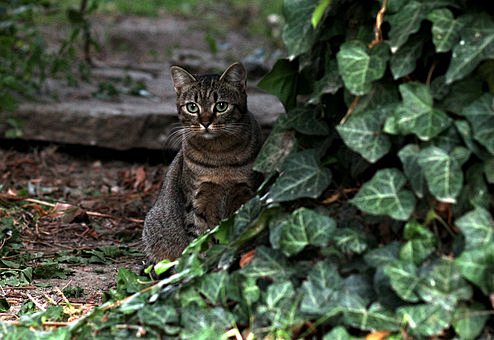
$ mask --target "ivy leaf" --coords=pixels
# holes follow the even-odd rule
[[[484,294],[488,295],[494,291],[494,243],[491,242],[480,248],[463,251],[459,257],[455,261],[462,273],[463,277],[480,287]]]
[[[415,70],[416,64],[417,59],[421,56],[422,52],[423,44],[423,40],[418,37],[413,38],[415,39],[411,39],[396,52],[396,53],[391,56],[390,63],[390,68],[392,73],[395,80],[400,78],[409,74]]]
[[[446,310],[453,311],[457,305],[458,301],[470,299],[473,293],[471,287],[461,276],[459,269],[453,260],[447,259],[441,259],[430,268],[421,272],[421,276],[423,279],[418,287],[418,293],[425,302],[440,306]]]
[[[456,80],[463,78],[476,68],[482,60],[494,58],[494,23],[491,16],[486,13],[482,12],[474,15],[469,15],[459,18],[464,25],[460,32],[461,39],[458,44],[454,47],[450,64],[446,73],[446,83],[449,84]]]
[[[408,326],[409,331],[413,334],[421,336],[428,336],[439,335],[443,330],[449,326],[452,317],[452,313],[437,305],[425,304],[417,305],[402,307],[397,310],[397,313]]]
[[[308,51],[312,45],[315,37],[315,31],[311,21],[312,16],[317,5],[316,1],[308,0],[289,0],[283,2],[283,13],[286,23],[283,29],[282,36],[283,41],[288,50],[291,59],[293,59],[299,55]]]
[[[345,328],[341,326],[336,326],[338,327],[335,327],[329,332],[324,335],[323,340],[351,340],[352,338]]]
[[[255,255],[252,261],[245,267],[242,270],[243,275],[249,278],[269,277],[278,279],[279,281],[289,277],[293,272],[292,268],[288,263],[286,259],[279,251],[263,246],[256,247]]]
[[[403,103],[398,107],[395,115],[396,119],[396,123],[400,131],[404,133],[414,133],[422,140],[427,141],[436,136],[448,127],[451,123],[451,119],[444,112],[433,107],[433,98],[427,85],[414,82],[399,85],[399,90],[403,99]]]
[[[199,292],[207,298],[211,304],[217,304],[221,302],[220,298],[224,297],[225,293],[226,286],[228,285],[228,280],[229,278],[227,272],[221,271],[223,272],[216,272],[207,274],[202,277],[200,283],[198,287]]]
[[[142,324],[152,325],[166,330],[166,324],[173,324],[178,322],[178,317],[175,307],[165,304],[159,304],[161,305],[156,305],[151,308],[140,308],[137,314]]]
[[[464,215],[460,218],[455,223],[462,232],[465,237],[465,250],[477,249],[494,242],[494,222],[492,217],[486,209],[478,207],[474,210]]]
[[[409,261],[417,265],[423,262],[435,249],[436,240],[434,234],[429,230],[417,222],[415,221],[410,221],[405,226],[403,235],[407,241],[400,250],[400,258],[404,261]]]
[[[418,162],[419,157],[420,149],[417,144],[408,144],[399,151],[398,155],[403,165],[403,169],[405,174],[409,180],[411,185],[412,189],[417,197],[421,198],[424,196],[425,188],[425,180],[423,172],[421,167]]]
[[[261,80],[258,84],[258,87],[277,97],[283,104],[286,110],[293,108],[296,104],[296,92],[298,80],[298,62],[285,59],[279,59],[272,68]]]
[[[379,268],[398,259],[400,250],[400,242],[394,241],[382,247],[372,249],[367,252],[364,257],[366,263],[375,268]]]
[[[490,317],[486,314],[487,312],[481,304],[474,304],[471,306],[462,305],[456,307],[453,317],[452,324],[456,332],[461,339],[475,339],[479,336],[483,329],[485,324]]]
[[[268,287],[265,299],[267,307],[271,309],[275,308],[280,305],[281,301],[286,298],[290,298],[294,296],[295,292],[293,285],[290,281],[282,281],[284,282],[274,283]]]
[[[367,250],[368,247],[366,235],[360,230],[355,229],[351,228],[338,228],[335,232],[333,236],[334,243],[338,249],[345,253],[351,253],[360,254]]]
[[[384,267],[384,273],[389,277],[391,286],[396,293],[404,300],[410,302],[416,302],[420,300],[416,292],[416,290],[422,279],[418,275],[416,266],[413,263],[401,261],[395,261],[388,264]]]
[[[307,103],[316,105],[320,103],[321,97],[325,94],[335,94],[343,85],[342,80],[338,71],[338,67],[336,59],[331,59],[327,64],[324,76],[320,79],[314,83],[314,89],[310,99]]]
[[[381,78],[384,74],[389,56],[388,47],[384,44],[380,44],[369,50],[365,44],[357,40],[345,42],[341,45],[340,50],[337,54],[338,67],[345,86],[353,95],[363,95],[368,93],[372,87],[372,82]]]
[[[406,182],[405,176],[398,169],[384,169],[378,171],[371,180],[364,184],[355,197],[350,201],[354,204],[361,210],[368,213],[376,215],[388,215],[393,218],[399,220],[407,220],[413,211],[415,204],[415,199],[412,193],[402,189]]]
[[[364,307],[361,308],[345,309],[344,314],[344,323],[362,330],[373,330],[380,329],[378,330],[396,331],[400,329],[399,319],[390,311],[381,306],[379,303],[373,303],[368,309]]]
[[[279,170],[285,160],[296,148],[297,144],[294,131],[288,131],[284,130],[277,124],[271,132],[262,147],[255,161],[253,169],[266,175],[271,174]]]
[[[430,146],[420,152],[418,161],[424,172],[428,187],[431,193],[440,201],[450,203],[456,203],[456,198],[462,189],[463,181],[463,173],[459,164],[458,161],[449,155],[444,150],[434,146]]]
[[[327,261],[321,261],[316,264],[309,273],[307,280],[302,283],[302,300],[300,306],[300,310],[301,312],[313,315],[325,315],[333,309],[332,312],[337,313],[339,309],[337,302],[337,292],[343,284],[343,281],[339,275],[334,264]]]
[[[324,136],[328,135],[329,129],[326,123],[317,116],[321,113],[313,107],[305,107],[303,108],[296,108],[288,112],[287,119],[283,120],[280,124],[281,128],[286,129],[293,129],[303,134],[310,135],[315,135]]]
[[[290,256],[294,255],[301,251],[308,244],[319,246],[325,246],[328,242],[336,226],[335,221],[329,217],[318,213],[310,209],[304,208],[300,208],[292,213],[289,219],[285,220],[281,229],[279,242],[280,248],[286,256]]]
[[[391,147],[391,143],[389,137],[382,132],[383,119],[379,115],[377,110],[369,110],[351,116],[343,125],[339,125],[336,129],[347,146],[354,151],[358,153],[368,161],[374,163],[388,152]]]
[[[420,27],[421,22],[425,15],[422,6],[422,4],[416,1],[409,1],[406,5],[401,8],[397,13],[387,17],[391,27],[389,34],[391,47],[391,51],[394,53],[405,43],[406,43],[410,35],[418,31]]]
[[[329,169],[322,166],[319,162],[315,152],[309,150],[296,153],[289,156],[285,161],[281,170],[281,174],[272,186],[269,192],[271,202],[280,202],[292,200],[303,197],[317,198],[327,187],[330,183],[331,179],[331,173]]]
[[[435,46],[436,52],[440,53],[443,52],[448,52],[459,39],[459,34],[462,27],[461,23],[454,19],[453,13],[447,8],[443,8],[439,9],[435,9],[427,15],[427,19],[432,22],[432,34],[433,42]]]
[[[467,118],[472,127],[474,138],[481,144],[486,147],[489,152],[494,156],[494,96],[487,93],[464,108],[461,114]]]

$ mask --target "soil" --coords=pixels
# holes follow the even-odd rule
[[[117,273],[120,268],[126,268],[137,273],[142,269],[145,260],[141,251],[140,236],[146,211],[150,208],[160,186],[165,166],[153,162],[138,163],[126,160],[114,160],[111,151],[95,154],[88,149],[32,145],[23,151],[17,148],[0,148],[0,222],[12,217],[13,224],[20,232],[22,248],[17,251],[12,251],[13,255],[2,257],[2,260],[21,262],[21,255],[31,257],[25,264],[35,269],[47,260],[58,263],[61,271],[66,270],[66,278],[53,277],[45,279],[35,277],[29,284],[7,285],[0,288],[0,298],[5,298],[12,307],[5,313],[0,313],[0,321],[18,320],[17,314],[23,302],[30,299],[39,310],[58,303],[66,304],[66,298],[76,310],[71,316],[76,318],[102,302],[103,293],[114,287]],[[124,250],[96,261],[82,264],[62,260],[64,255],[82,259],[108,246]],[[84,291],[80,297],[68,298],[61,292],[68,287],[80,287]]]

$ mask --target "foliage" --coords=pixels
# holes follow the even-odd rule
[[[351,338],[379,332],[395,338],[458,337],[465,338],[492,337],[492,303],[489,298],[494,291],[494,260],[493,183],[494,21],[487,5],[480,2],[454,1],[347,1],[285,0],[286,27],[282,33],[291,59],[279,61],[263,81],[263,87],[279,95],[288,112],[280,117],[254,166],[267,178],[256,197],[244,205],[234,216],[192,242],[166,278],[137,293],[139,279],[126,272],[119,273],[120,294],[137,292],[121,301],[100,306],[85,317],[52,335],[60,337],[151,337],[218,338],[238,335],[279,338]],[[21,336],[38,330],[31,324],[31,330],[3,325],[0,331]]]
[[[97,2],[93,1],[81,0],[79,8],[70,7],[66,9],[55,6],[48,1],[40,0],[8,0],[0,2],[0,111],[10,111],[14,110],[19,97],[34,97],[41,88],[48,75],[55,76],[64,75],[70,83],[77,79],[74,75],[73,65],[76,58],[77,46],[81,40],[85,60],[89,61],[89,49],[95,45],[90,34],[88,15],[96,9]],[[65,21],[72,27],[69,35],[63,42],[58,51],[50,51],[40,31],[39,18],[49,12],[52,14],[65,11]],[[87,72],[87,67],[82,63],[78,66],[81,74]],[[18,126],[13,126],[14,132],[18,130]],[[18,137],[18,135],[13,135],[9,137]],[[11,121],[8,125],[14,125]]]

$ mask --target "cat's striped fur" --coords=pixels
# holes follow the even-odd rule
[[[181,148],[168,169],[160,194],[155,204],[146,216],[143,237],[146,255],[153,261],[177,258],[193,239],[215,225],[222,219],[229,216],[255,194],[261,176],[253,172],[252,165],[261,146],[261,131],[255,119],[247,109],[246,80],[246,71],[240,63],[234,63],[221,75],[192,75],[182,68],[175,66],[171,68],[172,77],[177,97],[177,110],[182,125],[181,134]]]

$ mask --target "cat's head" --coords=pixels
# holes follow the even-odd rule
[[[244,116],[247,110],[246,103],[246,72],[241,63],[235,63],[230,66],[220,75],[193,75],[181,67],[174,66],[170,69],[177,97],[177,108],[179,117],[184,129],[185,137],[198,136],[207,139],[214,139],[220,136],[231,135],[241,132]]]

